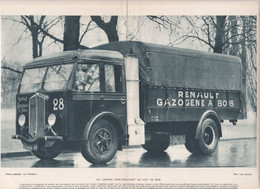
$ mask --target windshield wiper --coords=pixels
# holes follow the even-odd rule
[[[58,69],[54,69],[56,68],[53,66],[49,67],[53,70],[55,71],[53,72],[57,73],[55,74],[61,76],[65,81],[66,79],[67,78],[63,75],[59,73],[62,67],[61,65]]]

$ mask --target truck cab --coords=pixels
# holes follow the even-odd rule
[[[82,153],[89,159],[89,145],[87,141],[91,140],[94,153],[98,153],[102,154],[102,160],[89,160],[94,163],[107,161],[112,157],[118,149],[122,149],[123,139],[126,134],[126,90],[124,64],[123,56],[119,52],[100,50],[89,50],[87,51],[73,51],[56,54],[49,57],[40,58],[36,59],[24,66],[24,70],[17,94],[16,101],[17,106],[16,113],[16,134],[12,137],[20,139],[26,149],[31,150],[34,155],[41,159],[51,159],[57,156],[61,151],[62,147],[67,148],[70,143],[78,142],[82,149]],[[91,132],[91,139],[88,137]]]

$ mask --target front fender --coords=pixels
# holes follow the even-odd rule
[[[88,140],[90,131],[93,126],[95,122],[101,119],[105,119],[111,122],[116,128],[119,133],[118,133],[120,138],[124,132],[123,126],[120,120],[117,115],[111,112],[102,112],[98,114],[94,116],[93,116],[87,124],[85,128],[82,136],[82,140]]]
[[[215,122],[217,125],[219,133],[219,136],[222,137],[222,132],[220,120],[218,115],[215,111],[211,110],[207,110],[207,111],[203,113],[201,117],[196,130],[195,139],[199,139],[200,137],[202,126],[203,123],[205,119],[210,118],[215,121]]]

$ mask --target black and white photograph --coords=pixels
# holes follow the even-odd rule
[[[51,170],[59,168],[65,172],[73,168],[88,171],[118,170],[126,172],[135,168],[149,171],[160,169],[172,171],[177,170],[217,169],[230,168],[239,170],[242,168],[257,169],[257,80],[257,37],[258,19],[257,14],[185,14],[181,15],[157,14],[145,15],[65,14],[1,14],[1,168],[38,171],[43,169]],[[123,180],[114,180],[114,184],[95,188],[142,188],[137,178],[123,176]],[[240,188],[237,184],[224,181],[222,185],[199,185],[194,188]],[[163,184],[159,187],[160,176],[149,180],[156,185],[143,188],[166,188]],[[19,183],[19,188],[56,188],[49,185],[32,186]],[[253,173],[236,171],[232,173],[233,177],[241,175],[250,177]],[[187,182],[182,185],[173,185],[168,188],[193,188]],[[63,188],[80,188],[80,186],[63,186]],[[111,181],[96,177],[98,182]],[[122,185],[126,182],[129,184],[132,180],[136,185]],[[84,184],[83,188],[91,187]]]

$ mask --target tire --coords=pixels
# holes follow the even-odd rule
[[[54,146],[49,147],[45,147],[44,143],[39,143],[38,146],[38,150],[32,151],[32,154],[38,158],[42,160],[52,159],[58,156],[61,152],[61,147],[60,149],[61,143],[62,142],[56,142],[52,145]]]
[[[202,124],[201,132],[198,139],[195,139],[190,137],[186,137],[186,141],[185,145],[186,149],[192,153],[197,154],[202,154],[207,155],[213,153],[216,149],[218,145],[219,138],[220,138],[218,129],[216,124],[215,121],[210,118],[208,118],[204,120]]]
[[[191,153],[195,154],[199,154],[198,141],[198,140],[193,139],[187,136],[186,137],[186,141],[185,146],[187,150]]]
[[[114,126],[109,122],[105,120],[95,122],[89,133],[88,140],[82,140],[81,145],[81,152],[84,158],[89,162],[95,164],[104,164],[110,161],[115,155],[117,151],[118,147],[118,135],[116,130]]]
[[[170,143],[170,135],[168,134],[152,134],[152,136],[151,140],[147,141],[146,140],[144,145],[142,145],[143,149],[144,149],[149,152],[162,152],[164,151],[169,147]]]

